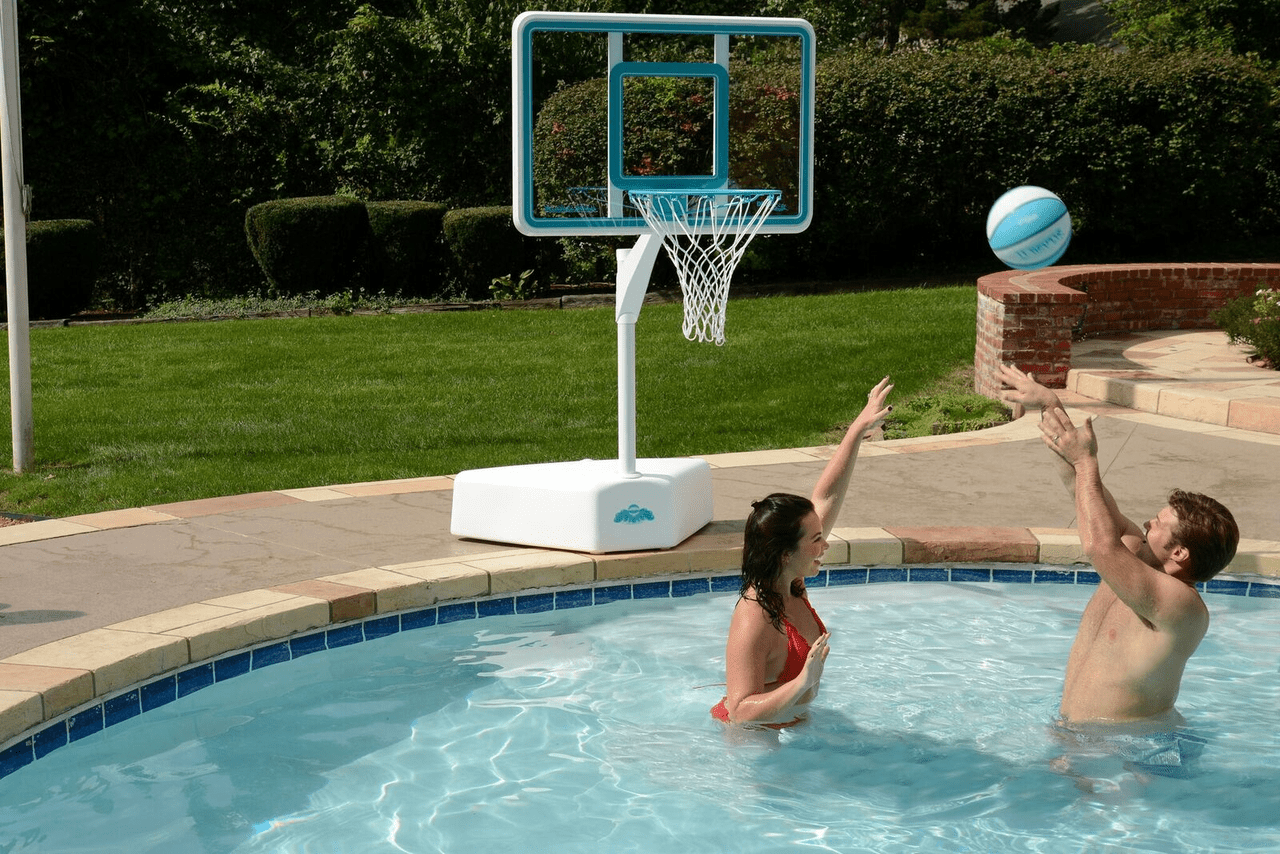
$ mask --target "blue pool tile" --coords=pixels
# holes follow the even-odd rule
[[[1089,570],[1082,569],[1076,571],[1076,583],[1082,585],[1098,585],[1100,582],[1100,577],[1094,570]]]
[[[987,568],[954,567],[951,571],[951,580],[954,582],[991,582],[991,570]]]
[[[949,570],[945,568],[931,567],[915,567],[909,569],[909,580],[912,582],[945,582],[949,581]]]
[[[476,604],[473,602],[441,605],[437,609],[437,623],[443,624],[476,618],[477,613]]]
[[[593,593],[590,588],[556,592],[554,599],[556,609],[567,609],[592,606],[593,602]]]
[[[135,690],[114,698],[109,699],[103,702],[103,717],[105,726],[110,727],[141,714],[140,695],[139,691]]]
[[[0,778],[4,777],[34,761],[32,739],[25,739],[0,753]]]
[[[868,569],[868,583],[907,582],[909,577],[908,569],[904,568],[895,568],[873,567]]]
[[[669,598],[671,594],[671,581],[665,581],[663,582],[649,582],[633,584],[633,598],[638,599]]]
[[[705,578],[692,578],[688,579],[676,579],[671,582],[671,597],[684,597],[707,593],[710,589],[709,581]]]
[[[282,642],[258,648],[251,652],[251,665],[253,670],[285,662],[290,660],[290,651],[288,642]]]
[[[227,679],[242,675],[250,671],[252,662],[252,656],[250,652],[245,652],[232,655],[214,662],[214,669],[216,680],[220,682]]]
[[[515,597],[504,597],[497,599],[484,600],[476,603],[476,610],[478,617],[503,616],[509,616],[516,613],[515,602]]]
[[[183,697],[209,686],[214,683],[214,668],[212,663],[207,663],[179,672],[176,676],[176,697]]]
[[[1034,583],[1076,584],[1076,574],[1074,570],[1056,569],[1034,569]]]
[[[46,728],[35,734],[32,743],[35,758],[41,758],[56,749],[66,745],[69,741],[66,722],[64,721]]]
[[[539,593],[537,594],[521,595],[516,597],[516,612],[521,613],[539,613],[555,610],[555,593]]]
[[[140,690],[141,710],[145,712],[172,702],[177,699],[177,677],[171,676],[143,685]]]
[[[1245,596],[1248,594],[1249,583],[1245,581],[1241,581],[1221,579],[1211,579],[1206,584],[1207,591],[1211,593],[1218,593],[1230,595]]]
[[[1032,570],[992,569],[992,581],[1000,583],[1032,583],[1034,579]]]
[[[858,568],[836,569],[828,570],[828,586],[847,586],[867,583],[869,571],[864,567]]]
[[[73,742],[101,731],[104,729],[104,718],[103,707],[100,703],[70,717],[67,721],[68,738]]]
[[[1258,582],[1253,582],[1250,586],[1249,594],[1251,597],[1280,598],[1280,585]]]
[[[399,615],[392,616],[369,619],[364,622],[363,631],[365,639],[370,640],[389,636],[398,633],[401,629]]]
[[[632,599],[632,586],[628,584],[622,584],[595,588],[594,593],[594,597],[596,605],[607,604],[613,602]]]
[[[293,638],[288,641],[289,650],[292,658],[296,658],[306,655],[326,650],[326,632],[318,632]]]
[[[733,575],[714,576],[710,578],[710,586],[712,592],[724,592],[735,593],[740,591],[741,587],[741,574],[737,573]]]
[[[362,642],[364,638],[363,630],[360,624],[337,627],[329,630],[325,634],[327,647],[331,649],[350,645]]]
[[[438,621],[438,609],[433,607],[401,615],[400,625],[402,632],[436,625]]]

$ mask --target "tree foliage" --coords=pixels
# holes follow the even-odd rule
[[[1194,49],[1213,50],[1235,54],[1255,54],[1267,61],[1280,61],[1280,0],[1113,0],[1107,6],[1109,13],[1117,20],[1116,39],[1129,47],[1174,51]]]
[[[18,5],[26,181],[34,187],[35,219],[87,219],[96,223],[104,247],[97,299],[128,309],[182,294],[217,296],[265,285],[243,237],[244,216],[252,205],[275,199],[346,194],[368,201],[399,199],[435,202],[455,207],[504,204],[510,197],[510,30],[513,19],[527,8],[650,13],[798,16],[813,22],[824,55],[866,44],[883,53],[914,44],[931,46],[985,37],[998,30],[1038,40],[1041,23],[1034,0],[1004,7],[987,0],[556,0],[309,0],[305,3],[267,3],[260,0],[24,0]],[[1206,45],[1274,60],[1279,0],[1113,0],[1131,43],[1180,48]],[[547,92],[597,74],[601,57],[567,49],[539,65]],[[922,125],[955,117],[925,115]],[[859,118],[879,125],[884,115]]]

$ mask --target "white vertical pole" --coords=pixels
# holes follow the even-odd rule
[[[654,233],[645,233],[640,236],[632,249],[618,249],[616,253],[618,262],[615,312],[618,331],[618,444],[621,475],[629,478],[638,477],[636,465],[636,392],[635,363],[635,328],[661,241]]]
[[[13,462],[15,472],[20,473],[32,466],[34,461],[26,242],[26,217],[22,163],[20,96],[18,68],[17,19],[16,0],[0,0],[0,45],[3,99],[0,103],[0,154],[3,182],[3,213],[5,245]]]

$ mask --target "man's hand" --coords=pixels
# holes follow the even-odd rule
[[[1092,426],[1092,418],[1086,418],[1081,427],[1077,428],[1071,421],[1064,410],[1059,407],[1044,410],[1039,427],[1046,445],[1075,468],[1083,461],[1097,457],[1097,441]]]
[[[1015,366],[1001,363],[998,368],[999,377],[1003,384],[1011,388],[1001,393],[1001,399],[1006,402],[1030,408],[1045,410],[1061,406],[1059,399],[1055,393],[1035,380],[1033,374],[1024,373]]]

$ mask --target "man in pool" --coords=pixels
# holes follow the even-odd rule
[[[1072,730],[1093,730],[1119,724],[1148,723],[1149,727],[1121,727],[1126,733],[1162,731],[1177,727],[1181,720],[1174,707],[1186,663],[1208,630],[1209,612],[1194,585],[1218,574],[1233,559],[1239,539],[1238,527],[1226,507],[1206,496],[1175,490],[1164,508],[1141,528],[1121,514],[1112,495],[1102,484],[1092,418],[1076,428],[1054,393],[1014,367],[1001,366],[1001,380],[1013,389],[1004,393],[1004,400],[1041,410],[1041,439],[1057,456],[1063,481],[1074,497],[1082,546],[1102,580],[1086,607],[1068,658],[1060,711],[1062,724]],[[1148,757],[1158,766],[1172,763],[1158,752]]]

